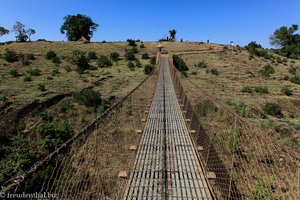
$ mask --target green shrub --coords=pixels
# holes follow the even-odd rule
[[[23,66],[27,66],[31,64],[30,60],[28,58],[24,57],[22,60],[22,64]]]
[[[55,76],[60,73],[58,69],[53,69],[52,72],[52,76]]]
[[[38,125],[36,130],[37,132],[41,137],[41,143],[44,148],[49,151],[53,151],[55,148],[56,147],[62,144],[72,137],[73,130],[71,128],[68,124],[64,123],[57,126],[56,126],[51,122],[47,122],[43,121]]]
[[[28,82],[32,81],[32,80],[31,76],[27,75],[25,76],[24,76],[23,80],[24,82]]]
[[[61,64],[61,62],[60,58],[56,56],[57,57],[55,57],[51,59],[52,63],[56,64],[57,65]]]
[[[293,95],[293,90],[286,86],[281,89],[282,94],[287,95],[285,96],[289,96]]]
[[[228,104],[228,105],[233,108],[236,112],[240,113],[243,117],[250,117],[252,116],[251,109],[248,105],[243,102],[238,102],[230,101],[226,103]]]
[[[26,71],[29,75],[34,76],[40,76],[41,75],[41,71],[38,69],[30,69]]]
[[[141,61],[140,63],[139,59],[136,59],[135,61],[135,65],[137,68],[141,68],[142,66]]]
[[[134,63],[130,61],[129,61],[127,65],[130,70],[133,71],[135,67]]]
[[[220,75],[219,74],[219,71],[218,70],[214,68],[215,69],[211,69],[210,72],[212,74],[216,76]]]
[[[195,109],[196,113],[197,113],[201,116],[205,117],[206,116],[211,112],[216,112],[217,110],[217,108],[214,103],[210,100],[206,99],[202,100],[198,99],[196,102]]]
[[[120,54],[116,52],[112,52],[111,54],[110,52],[110,59],[114,61],[115,62],[119,61],[120,57],[119,59],[120,55]]]
[[[293,75],[296,75],[297,71],[297,68],[293,67],[290,67],[289,69],[289,73]]]
[[[253,91],[252,87],[246,86],[240,91],[243,93],[248,93],[252,94],[253,92]]]
[[[145,48],[145,46],[142,42],[142,44],[140,44],[140,48]]]
[[[92,89],[86,89],[82,91],[74,94],[73,97],[75,101],[85,105],[85,106],[90,107],[96,107],[101,104],[102,100],[101,98],[101,94],[100,93],[95,91]]]
[[[135,47],[134,47],[129,51],[131,51],[135,54],[139,52],[137,48]]]
[[[88,52],[87,57],[88,60],[92,60],[97,59],[97,57],[96,52],[92,51],[93,52]]]
[[[300,76],[295,76],[291,78],[290,77],[290,82],[292,82],[292,83],[300,85]]]
[[[60,111],[65,113],[66,112],[72,108],[72,103],[71,99],[65,99],[59,102],[59,107]]]
[[[103,68],[112,66],[112,63],[110,59],[106,56],[102,55],[102,57],[101,55],[97,62],[98,67]]]
[[[135,42],[135,40],[129,39],[127,41],[129,44],[129,46],[137,46]]]
[[[200,61],[197,65],[197,67],[202,68],[207,68],[208,65],[207,64],[204,60],[202,61]]]
[[[271,74],[274,74],[275,73],[275,69],[269,64],[268,64],[264,66],[263,70],[260,71],[261,75],[265,78],[267,78],[271,76]]]
[[[66,72],[71,72],[72,70],[70,66],[65,66],[64,68]]]
[[[142,59],[149,59],[150,58],[148,54],[149,53],[143,53],[142,55]]]
[[[263,200],[261,199],[275,200],[274,194],[273,191],[274,186],[273,184],[273,180],[264,180],[266,179],[262,177],[258,177],[255,183],[254,187],[251,192],[251,200]]]
[[[16,69],[13,69],[9,71],[9,74],[13,77],[17,77],[21,76]]]
[[[6,60],[8,62],[15,62],[19,60],[18,56],[16,52],[12,50],[6,49],[3,55],[4,60]]]
[[[149,61],[151,65],[156,65],[156,58],[157,57],[153,56],[149,59],[151,60]]]
[[[197,75],[197,73],[198,72],[195,71],[191,72],[191,75]]]
[[[152,67],[154,66],[150,64],[146,64],[144,67],[144,73],[147,75],[149,75],[152,71],[154,67]]]
[[[85,53],[85,52],[78,50],[74,50],[76,51],[73,51],[72,61],[77,67],[76,71],[80,74],[84,73],[84,71],[89,69],[90,68],[89,61],[86,56]]]
[[[40,83],[39,85],[38,83],[38,90],[40,90],[42,92],[46,91],[46,89],[45,84]]]
[[[34,55],[35,54],[26,54],[25,57],[30,60],[35,60],[36,59]]]
[[[175,55],[174,53],[173,58],[173,63],[176,68],[181,72],[186,71],[188,71],[188,69],[187,65],[183,59],[178,55]]]
[[[47,52],[45,56],[46,58],[46,59],[50,60],[58,56],[56,54],[54,51],[51,50]]]
[[[49,80],[53,80],[53,77],[51,76],[47,76],[48,81]]]
[[[269,93],[269,92],[267,87],[257,86],[258,87],[254,87],[254,91],[257,93],[264,94]]]
[[[267,115],[271,115],[277,117],[283,117],[283,116],[280,105],[275,103],[266,103],[263,108],[264,113]]]
[[[134,53],[132,51],[128,50],[125,52],[125,59],[128,61],[134,61],[136,59]]]

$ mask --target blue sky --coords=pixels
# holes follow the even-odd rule
[[[16,21],[22,22],[29,28],[34,28],[37,33],[31,38],[34,40],[43,38],[48,40],[59,41],[66,40],[66,36],[60,33],[60,27],[63,23],[63,17],[69,14],[85,14],[91,17],[94,21],[100,25],[98,29],[91,41],[123,41],[129,38],[136,39],[140,39],[144,41],[155,41],[167,34],[169,29],[177,29],[177,38],[192,41],[205,41],[208,39],[212,42],[226,44],[232,41],[240,45],[244,45],[252,41],[256,41],[260,43],[265,47],[269,47],[269,36],[278,28],[283,25],[288,26],[292,24],[300,24],[300,0],[187,0],[183,1],[157,0],[68,0],[0,0],[1,6],[0,21],[0,25],[8,29],[12,28]],[[15,40],[14,33],[9,35],[1,37],[0,41]]]

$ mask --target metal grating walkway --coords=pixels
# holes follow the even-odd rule
[[[178,102],[172,82],[168,65],[168,58],[162,58],[161,63],[160,73],[155,93],[140,143],[133,169],[131,172],[124,196],[124,200],[143,199],[212,199],[208,186],[194,148]]]

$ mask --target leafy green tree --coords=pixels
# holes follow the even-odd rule
[[[16,40],[20,42],[24,42],[28,40],[29,39],[31,38],[29,37],[37,32],[35,30],[30,28],[31,29],[25,29],[26,27],[25,25],[19,22],[16,22],[16,23],[13,27],[12,31],[15,32],[16,36]]]
[[[93,35],[94,31],[96,31],[99,25],[94,22],[93,21],[91,18],[85,15],[78,14],[76,15],[68,15],[63,19],[65,20],[63,25],[62,25],[60,30],[62,34],[65,34],[66,32],[66,35],[69,41],[76,41],[80,39],[82,37],[86,38],[89,42]]]
[[[5,29],[4,27],[0,26],[0,37],[4,35],[9,34],[9,30]]]
[[[173,30],[169,30],[170,38],[170,40],[175,41],[175,37],[177,32],[174,28]]]
[[[276,30],[273,35],[271,35],[270,39],[270,43],[272,46],[276,46],[285,48],[295,43],[299,36],[298,34],[293,35],[298,29],[298,25],[294,24],[290,27],[283,26]]]
[[[30,42],[31,40],[31,36],[35,34],[37,32],[35,30],[30,28],[30,29],[27,30],[27,34],[29,39]]]

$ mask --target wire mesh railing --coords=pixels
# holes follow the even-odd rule
[[[248,120],[239,115],[220,100],[204,91],[198,86],[189,80],[174,67],[171,55],[169,60],[173,83],[177,91],[178,98],[182,105],[182,109],[187,120],[191,133],[200,155],[204,167],[207,172],[212,172],[216,175],[214,179],[209,179],[214,191],[215,195],[218,199],[300,199],[300,162],[299,155],[279,142],[274,140]]]
[[[140,135],[138,130],[142,130],[144,125],[143,119],[147,118],[147,110],[152,99],[157,80],[159,68],[159,61],[160,54],[157,55],[157,64],[155,70],[127,95],[73,137],[42,160],[36,163],[28,170],[20,176],[13,178],[5,183],[1,188],[1,192],[6,193],[21,193],[54,194],[57,199],[120,199],[127,180],[117,177],[120,171],[128,171],[132,166],[135,153],[130,148],[131,145],[136,145],[139,143]]]

